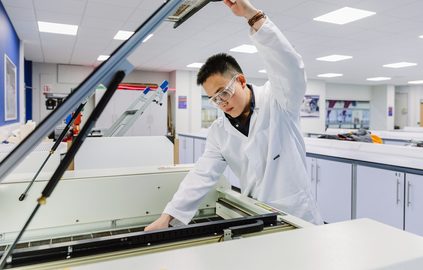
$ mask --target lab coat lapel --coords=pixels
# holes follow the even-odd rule
[[[261,87],[253,86],[253,90],[255,98],[255,105],[253,114],[251,116],[249,130],[249,139],[254,138],[255,133],[257,132],[257,128],[255,127],[257,123],[257,119],[260,112],[260,108],[262,103],[262,98],[259,92],[261,91],[259,90],[258,92],[257,89],[261,89]]]
[[[231,135],[237,136],[238,137],[242,139],[245,139],[246,137],[232,125],[227,117],[223,116],[224,120],[223,122],[226,133],[227,132]]]

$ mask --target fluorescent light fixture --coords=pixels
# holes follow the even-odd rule
[[[130,38],[130,37],[135,33],[131,31],[127,31],[119,30],[114,37],[115,40],[126,40]]]
[[[230,51],[235,52],[243,53],[247,53],[251,54],[253,53],[257,53],[257,48],[255,46],[251,45],[244,44],[237,47],[230,49]]]
[[[57,34],[72,35],[77,35],[78,26],[77,25],[63,24],[46,22],[38,21],[38,26],[39,32],[53,33]]]
[[[257,72],[261,73],[266,73],[268,72],[264,69],[262,69]]]
[[[423,39],[423,35],[420,35],[419,38]]]
[[[318,77],[325,78],[330,78],[339,77],[343,76],[343,74],[333,73],[324,73],[326,74],[321,74],[317,75]]]
[[[103,61],[107,60],[110,56],[108,55],[99,55],[97,59],[99,61]]]
[[[415,66],[417,65],[417,63],[401,62],[397,63],[395,63],[383,65],[383,67],[392,68],[401,68]]]
[[[345,24],[371,16],[377,13],[374,12],[347,7],[345,7],[334,11],[315,18],[312,20],[331,23],[342,25]]]
[[[202,67],[204,63],[198,63],[194,62],[196,63],[192,63],[186,66],[186,67],[191,68],[201,68]]]
[[[340,55],[330,55],[328,56],[316,58],[316,60],[320,61],[335,62],[345,60],[351,59],[353,58],[352,56]]]
[[[370,81],[382,81],[391,80],[391,78],[389,77],[371,77],[373,78],[368,78],[365,80]]]
[[[150,34],[145,38],[144,39],[142,42],[144,43],[148,41],[154,34]]]
[[[417,80],[415,81],[409,81],[408,84],[423,84],[423,80]]]

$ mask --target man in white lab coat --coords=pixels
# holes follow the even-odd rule
[[[196,213],[199,203],[216,183],[228,164],[240,181],[242,194],[249,196],[295,216],[316,224],[321,224],[322,220],[312,197],[310,184],[307,179],[304,143],[299,126],[299,113],[306,87],[306,79],[302,60],[285,37],[264,13],[255,8],[248,0],[223,0],[236,16],[246,17],[251,27],[250,37],[265,63],[269,80],[262,87],[247,85],[246,79],[234,58],[225,54],[220,54],[210,57],[200,70],[197,79],[214,104],[224,111],[225,116],[216,120],[209,129],[205,152],[185,178],[173,198],[167,205],[161,217],[147,227],[146,230],[154,230],[168,227],[170,222],[174,219],[187,225]]]

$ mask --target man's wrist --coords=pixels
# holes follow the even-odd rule
[[[260,10],[258,10],[258,11],[252,18],[248,20],[248,24],[253,28],[256,30],[261,27],[262,23],[262,20],[266,18],[266,16],[264,12]],[[259,24],[255,25],[259,22],[261,23]]]
[[[246,12],[247,13],[243,16],[248,20],[249,20],[255,15],[259,12],[259,10],[254,8],[255,9],[252,9]]]
[[[174,219],[174,217],[168,214],[164,213],[162,213],[162,217],[169,223],[170,222]]]

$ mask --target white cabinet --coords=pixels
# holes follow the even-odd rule
[[[187,164],[194,163],[194,138],[186,136],[179,136],[179,163],[182,164]]]
[[[406,174],[406,187],[405,214],[405,230],[419,235],[423,236],[423,182],[423,175]]]
[[[339,162],[321,159],[317,159],[316,174],[316,182],[317,186],[316,191],[316,199],[318,207],[324,220],[329,223],[343,221],[351,219],[351,199],[352,189],[351,191],[352,183],[352,165],[348,163]]]
[[[364,166],[357,166],[357,205],[356,210],[357,218],[370,218],[395,227],[402,229],[404,225],[403,221],[404,213],[404,173]]]
[[[307,158],[307,167],[309,174],[312,192],[315,197],[319,211],[322,216],[324,221],[330,223],[348,220],[351,220],[351,212],[352,176],[352,164],[321,159],[313,158]]]
[[[316,158],[306,157],[306,163],[308,176],[309,182],[311,186],[311,191],[314,199],[316,200],[316,178],[315,180],[316,174]]]

